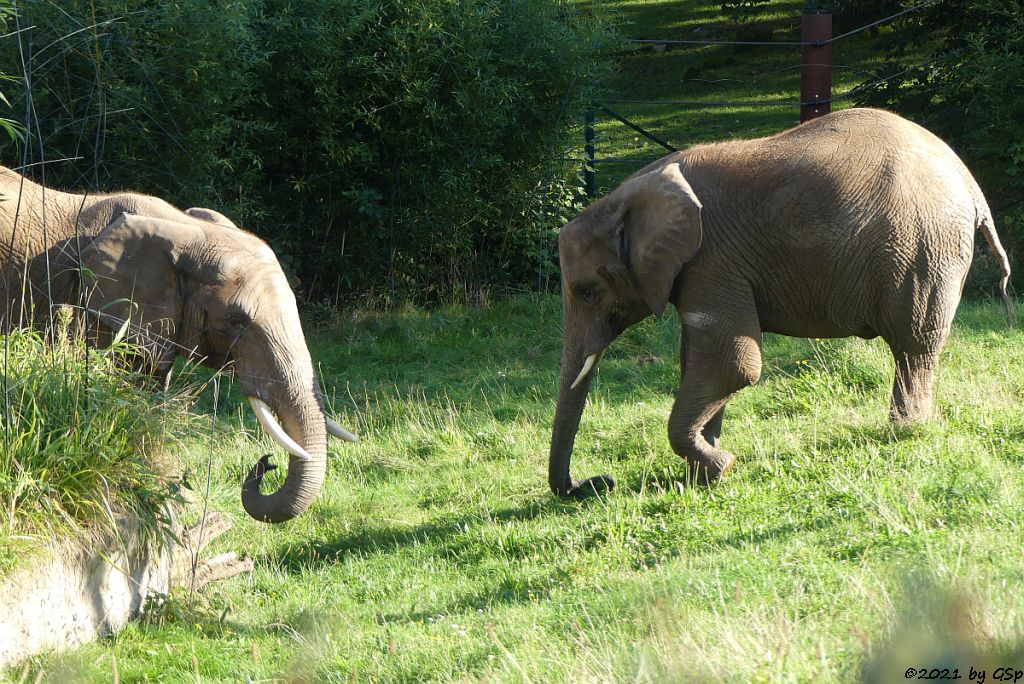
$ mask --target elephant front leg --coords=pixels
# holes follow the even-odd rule
[[[719,437],[706,427],[720,414],[731,395],[714,399],[709,396],[684,395],[688,388],[684,386],[680,389],[670,417],[668,430],[671,446],[676,453],[687,461],[694,483],[705,484],[717,481],[729,471],[735,462],[735,456],[718,446]]]
[[[741,335],[721,337],[688,330],[684,334],[681,356],[681,379],[680,388],[669,421],[669,439],[674,451],[686,459],[695,482],[701,484],[718,481],[734,464],[736,456],[718,446],[726,404],[737,391],[754,383],[759,378],[761,367],[760,336]]]

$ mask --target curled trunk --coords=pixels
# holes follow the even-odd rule
[[[324,481],[326,472],[327,433],[324,415],[315,396],[300,405],[273,405],[285,431],[311,457],[307,460],[291,454],[285,481],[279,489],[266,495],[259,490],[266,472],[277,467],[269,463],[269,455],[263,457],[250,471],[242,487],[241,495],[243,507],[250,516],[259,521],[274,523],[287,521],[303,513],[318,495]]]

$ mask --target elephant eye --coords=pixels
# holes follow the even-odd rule
[[[575,290],[578,297],[586,303],[593,303],[596,298],[597,298],[598,294],[597,288],[589,284],[581,284],[576,286]]]
[[[233,312],[228,314],[226,318],[227,323],[235,330],[240,331],[249,326],[252,322],[250,317],[246,314],[242,312]]]

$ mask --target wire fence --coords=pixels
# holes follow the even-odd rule
[[[865,74],[869,80],[844,92],[810,100],[798,98],[746,100],[720,99],[656,99],[621,97],[605,98],[595,103],[584,125],[585,133],[584,156],[578,160],[583,166],[585,194],[592,199],[596,190],[596,168],[598,164],[628,165],[649,163],[656,158],[614,157],[598,158],[598,137],[593,129],[597,122],[597,113],[608,116],[668,152],[679,150],[685,141],[668,141],[664,134],[657,134],[611,107],[621,105],[636,105],[648,107],[719,109],[740,108],[747,109],[823,107],[826,112],[835,103],[852,99],[916,70],[928,68],[957,57],[954,52],[883,76],[860,66],[801,61],[795,64],[771,71],[756,78],[698,79],[683,79],[716,84],[725,82],[750,86],[782,73],[814,67]],[[839,43],[871,29],[889,24],[903,17],[923,10],[936,4],[938,0],[928,0],[827,39],[790,41],[666,39],[657,38],[629,39],[627,43],[638,45],[675,46],[694,48],[737,47],[776,48],[819,48]]]
[[[566,156],[549,158],[543,183],[544,190],[538,239],[536,285],[537,291],[551,291],[551,277],[557,270],[551,262],[556,250],[550,230],[552,206],[563,199],[552,187],[553,165],[557,163],[572,165],[581,170],[584,202],[597,197],[597,167],[618,167],[613,176],[619,176],[623,167],[640,168],[656,160],[654,156],[635,155],[600,157],[599,152],[603,140],[597,129],[599,115],[612,120],[654,145],[663,153],[674,152],[696,141],[672,140],[669,135],[638,123],[631,114],[623,113],[622,107],[661,108],[675,112],[681,109],[801,110],[809,106],[823,107],[827,112],[834,103],[850,100],[915,70],[928,68],[957,55],[949,54],[884,75],[858,65],[831,64],[831,54],[828,63],[806,60],[806,52],[798,62],[745,78],[682,78],[675,83],[693,82],[713,86],[729,84],[751,88],[778,86],[769,80],[787,72],[803,71],[809,67],[864,75],[865,82],[840,93],[808,100],[799,97],[768,99],[654,99],[639,97],[606,97],[592,103],[583,123],[583,144]],[[657,38],[626,39],[627,45],[700,50],[731,47],[792,50],[826,48],[937,4],[938,0],[926,0],[913,6],[869,22],[835,36],[812,40],[726,40]]]

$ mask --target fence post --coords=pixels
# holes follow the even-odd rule
[[[595,164],[596,157],[595,146],[595,132],[594,128],[596,113],[596,105],[591,103],[586,110],[584,131],[585,139],[585,156],[583,173],[584,185],[584,191],[588,201],[593,200],[596,193]]]
[[[804,122],[829,113],[831,109],[832,65],[832,47],[829,41],[832,37],[832,10],[804,9],[801,18],[801,42],[817,44],[802,46],[801,73],[801,94],[800,121]]]

